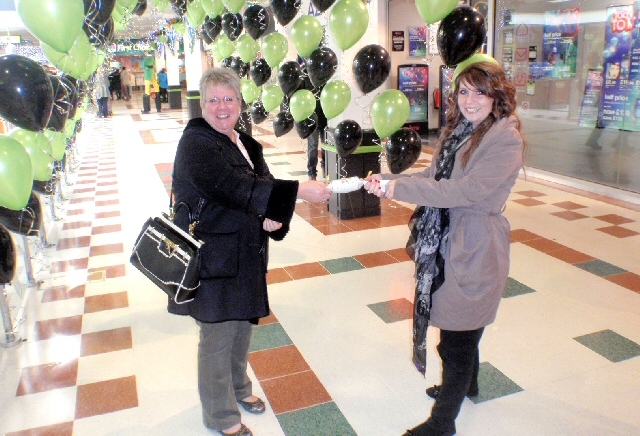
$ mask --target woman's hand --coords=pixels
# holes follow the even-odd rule
[[[266,218],[265,218],[263,222],[263,229],[268,232],[272,232],[278,230],[282,227],[282,223]]]
[[[300,183],[298,189],[297,198],[305,200],[314,203],[327,201],[331,196],[331,191],[325,183],[320,181],[314,181],[313,180],[309,181]]]
[[[395,180],[389,180],[386,184],[384,191],[381,188],[380,182],[382,179],[380,174],[373,174],[375,175],[368,176],[365,180],[364,188],[370,193],[375,195],[380,198],[384,198],[393,199],[393,193],[395,185]]]

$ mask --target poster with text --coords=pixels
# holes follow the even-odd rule
[[[543,50],[541,62],[543,71],[545,76],[564,78],[568,78],[575,77],[578,51],[578,39],[580,19],[580,8],[573,8],[554,11],[546,11],[544,16],[543,37]]]
[[[416,57],[422,57],[426,56],[427,52],[426,42],[427,42],[427,27],[410,27],[409,30],[409,55]]]
[[[584,94],[580,110],[579,125],[583,127],[596,127],[597,123],[603,84],[604,80],[602,70],[590,69],[587,73],[587,77]]]
[[[398,89],[403,92],[409,101],[410,105],[410,113],[407,122],[426,122],[428,119],[428,65],[398,65]]]
[[[624,57],[621,67],[621,75],[622,73],[622,68],[628,68],[629,73],[627,95],[628,99],[626,102],[623,125],[625,130],[640,131],[640,14],[640,0],[636,0],[634,8],[634,13],[635,21],[633,26],[632,37],[628,59],[628,67],[626,65],[627,61]]]

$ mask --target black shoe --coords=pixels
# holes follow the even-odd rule
[[[422,423],[415,427],[406,431],[402,436],[455,436],[456,433],[455,430],[449,431],[435,430],[428,426],[426,421]]]
[[[436,399],[440,392],[441,385],[433,385],[435,386],[426,389],[426,394],[431,398]],[[474,397],[478,395],[479,394],[478,390],[472,390],[470,389],[467,394],[466,396],[469,397]]]
[[[232,433],[227,433],[220,431],[219,433],[224,436],[253,436],[253,434],[250,429],[243,424],[241,424],[241,428],[236,432]]]
[[[264,401],[259,398],[253,402],[249,402],[238,400],[238,403],[248,412],[254,414],[261,414],[265,412],[266,408]]]

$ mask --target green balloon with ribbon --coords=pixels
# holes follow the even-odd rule
[[[13,129],[8,135],[20,143],[31,157],[33,169],[33,180],[40,181],[49,181],[52,176],[53,164],[54,160],[49,142],[43,132],[34,132],[23,129]]]
[[[79,35],[84,33],[82,29],[84,18],[84,6],[82,1],[78,0],[16,0],[16,10],[23,23],[32,34],[42,42],[58,52],[67,53],[71,48]]]
[[[243,33],[238,39],[236,45],[236,51],[242,60],[246,63],[250,63],[256,56],[258,52],[260,47],[258,42],[252,38],[249,34]]]
[[[278,107],[282,102],[284,97],[284,93],[280,87],[276,85],[269,85],[264,88],[262,95],[262,102],[264,107],[267,112],[270,112]]]
[[[302,57],[308,57],[319,45],[322,40],[324,30],[318,19],[310,15],[303,15],[294,22],[291,29],[291,40],[298,54]]]
[[[357,43],[365,33],[369,24],[369,13],[367,8],[361,0],[339,0],[333,7],[329,15],[328,23],[330,31],[339,46],[342,50],[347,50]]]
[[[264,58],[269,66],[273,68],[277,67],[287,55],[288,49],[288,44],[284,35],[275,32],[264,37],[262,44],[262,49]]]
[[[256,85],[253,80],[245,78],[241,79],[241,90],[242,96],[244,100],[247,104],[251,104],[260,97],[261,93],[261,88]]]
[[[289,104],[291,114],[295,122],[300,122],[310,117],[314,113],[316,106],[316,100],[314,95],[310,90],[302,89],[295,92],[291,97]]]
[[[381,139],[389,136],[401,128],[405,124],[409,117],[410,113],[410,103],[404,93],[398,90],[385,90],[373,100],[371,107],[371,114],[372,122],[375,132]]]
[[[341,114],[348,106],[351,100],[351,90],[347,83],[341,80],[336,80],[329,82],[324,86],[320,96],[320,101],[322,109],[327,119],[331,119]]]
[[[5,135],[0,135],[0,187],[0,206],[13,210],[20,210],[27,205],[30,197],[33,183],[33,168],[30,155],[19,141]]]
[[[49,143],[52,154],[53,159],[56,161],[61,161],[64,157],[66,149],[67,140],[66,136],[64,132],[56,132],[47,128],[44,132],[45,137],[49,140]]]
[[[426,23],[433,24],[440,21],[455,9],[459,2],[459,0],[415,0],[416,6],[420,15]]]

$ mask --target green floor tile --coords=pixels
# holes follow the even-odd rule
[[[487,362],[482,362],[480,366],[478,378],[479,390],[479,395],[469,399],[476,404],[502,397],[522,391],[523,389],[496,368]]]
[[[574,265],[582,269],[592,273],[601,277],[609,276],[626,272],[626,270],[598,259],[588,261],[584,262],[575,264]]]
[[[345,258],[332,259],[320,262],[321,266],[322,265],[332,274],[357,270],[364,269],[364,266],[352,257],[343,257]]]
[[[293,343],[279,322],[272,324],[254,326],[253,329],[249,352],[259,351],[269,349],[280,347],[293,344]]]
[[[616,363],[625,360],[635,357],[640,356],[640,345],[610,330],[604,330],[602,331],[593,333],[574,338],[578,342],[612,362]]]
[[[291,176],[300,176],[307,175],[308,173],[308,171],[291,171],[287,173]]]
[[[290,165],[290,162],[284,161],[280,161],[282,162],[273,162],[269,164],[271,165]]]
[[[536,292],[534,289],[527,286],[510,277],[508,277],[507,284],[502,298],[508,298],[525,294]]]
[[[413,304],[406,299],[403,298],[384,302],[370,304],[366,305],[379,317],[386,323],[390,323],[407,319],[412,319],[413,315]]]
[[[303,409],[277,415],[278,420],[286,436],[357,436],[355,432],[334,402],[330,402]]]

